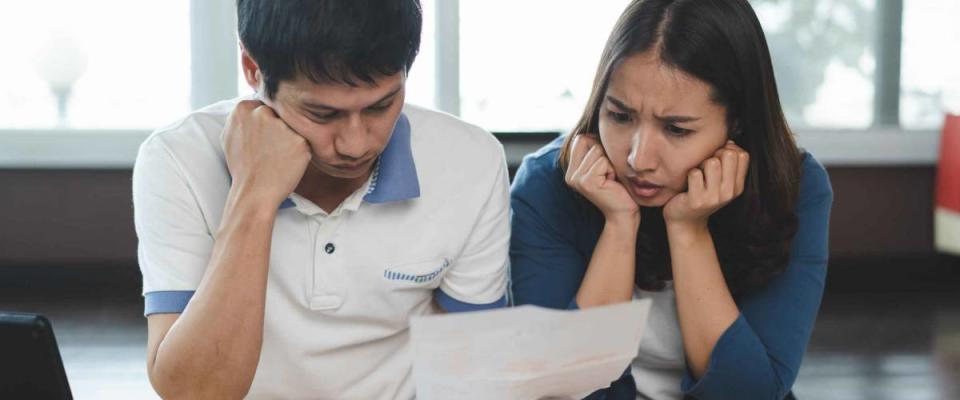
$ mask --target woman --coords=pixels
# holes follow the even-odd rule
[[[631,3],[617,23],[604,50],[589,102],[574,131],[524,159],[512,186],[513,226],[511,253],[514,303],[559,308],[585,308],[643,298],[653,299],[648,325],[634,361],[623,377],[590,398],[711,399],[781,399],[790,395],[822,296],[827,264],[827,231],[832,192],[825,169],[809,154],[798,149],[781,110],[768,48],[757,17],[746,0],[644,0]]]

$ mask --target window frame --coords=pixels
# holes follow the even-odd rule
[[[876,120],[883,124],[862,130],[810,129],[797,132],[797,142],[827,166],[882,166],[899,165],[922,166],[936,164],[939,153],[940,132],[936,130],[906,130],[898,126],[900,54],[903,0],[878,1],[882,29],[877,35],[878,43],[896,43],[896,46],[878,46],[877,94],[874,103],[875,114],[886,115]],[[133,166],[139,145],[150,134],[150,130],[90,130],[68,129],[24,130],[0,129],[0,169],[128,169]],[[191,106],[196,109],[217,100],[236,96],[239,70],[237,63],[239,47],[236,36],[235,3],[231,0],[190,0],[191,51]],[[454,115],[460,114],[459,59],[459,0],[436,1],[436,108]],[[546,141],[551,133],[541,133],[528,137],[515,133],[496,133],[504,144],[510,165],[518,165],[523,156]]]

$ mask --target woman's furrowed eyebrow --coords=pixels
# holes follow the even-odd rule
[[[628,106],[622,101],[611,95],[605,95],[605,99],[616,106],[618,108],[628,113],[636,114],[636,110]]]
[[[694,122],[701,119],[697,117],[682,115],[669,115],[663,116],[655,115],[655,118],[660,121],[666,123],[681,123]],[[616,106],[618,108],[627,113],[636,114],[636,110],[628,106],[622,101],[611,95],[606,95],[605,99]]]
[[[687,116],[677,115],[669,115],[665,116],[655,116],[656,119],[666,123],[681,123],[694,122],[701,119],[698,117]]]

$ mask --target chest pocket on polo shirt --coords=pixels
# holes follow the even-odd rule
[[[443,274],[449,265],[449,261],[445,258],[438,258],[425,261],[388,266],[384,271],[383,278],[399,288],[435,288],[439,286],[440,278]]]

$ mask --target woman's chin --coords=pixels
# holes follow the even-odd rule
[[[634,195],[632,196],[637,205],[641,207],[654,208],[663,207],[669,200],[671,196],[667,196],[667,193],[660,193],[655,196],[649,197],[642,197]]]

